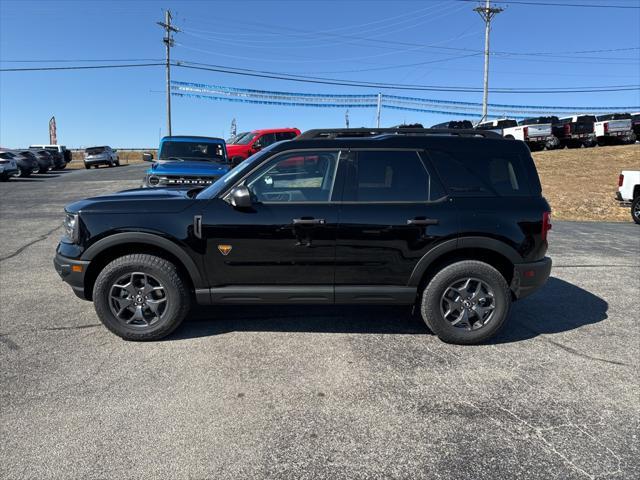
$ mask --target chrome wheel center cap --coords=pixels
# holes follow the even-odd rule
[[[471,308],[472,307],[472,303],[468,300],[464,300],[462,303],[463,307],[467,309]]]

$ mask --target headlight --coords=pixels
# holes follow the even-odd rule
[[[160,179],[158,176],[154,175],[150,175],[149,177],[148,175],[147,181],[148,185],[152,186],[156,186],[160,183]]]
[[[79,239],[79,227],[78,214],[69,213],[65,213],[65,218],[63,224],[65,231],[66,235],[73,243],[77,243]]]

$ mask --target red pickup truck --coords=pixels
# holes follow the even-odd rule
[[[227,156],[230,160],[233,167],[260,150],[276,142],[284,140],[290,140],[301,134],[300,130],[296,128],[281,128],[277,129],[264,129],[245,132],[238,134],[226,142]]]

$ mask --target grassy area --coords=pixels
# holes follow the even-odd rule
[[[640,145],[616,146],[535,152],[533,155],[543,188],[543,193],[551,205],[554,218],[562,220],[612,221],[630,221],[629,208],[620,206],[614,197],[617,190],[618,176],[622,170],[640,170]]]
[[[620,207],[614,196],[617,189],[617,179],[621,170],[640,170],[640,145],[635,145],[602,147],[586,149],[569,149],[539,152],[534,152],[533,156],[542,182],[544,195],[552,206],[554,218],[562,220],[614,221],[630,221],[629,207]],[[142,153],[151,153],[156,157],[156,150],[117,150],[122,165],[142,162]],[[66,168],[84,168],[82,161],[82,151],[73,151],[73,161]]]

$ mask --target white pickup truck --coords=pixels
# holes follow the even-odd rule
[[[619,175],[618,190],[616,193],[616,199],[624,205],[631,204],[631,215],[636,224],[640,224],[640,171],[625,170]]]
[[[559,146],[559,139],[553,135],[551,120],[547,123],[543,123],[543,117],[524,120],[519,123],[515,120],[511,119],[503,119],[484,122],[477,125],[475,129],[495,131],[508,139],[524,140],[532,151],[539,150],[546,148],[551,149]]]
[[[594,125],[594,131],[597,138],[598,145],[602,146],[614,143],[630,144],[635,142],[636,138],[632,128],[632,119],[631,114],[625,113],[615,113],[597,116]]]

